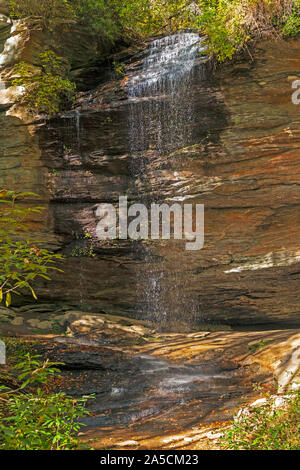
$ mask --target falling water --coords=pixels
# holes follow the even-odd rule
[[[128,93],[130,101],[129,126],[129,140],[135,188],[139,202],[143,202],[149,207],[152,202],[164,202],[160,185],[160,173],[171,171],[167,156],[174,151],[192,143],[193,123],[194,110],[190,84],[191,80],[195,78],[195,74],[200,74],[201,67],[196,67],[200,62],[199,53],[204,51],[203,42],[195,32],[183,32],[153,41],[149,47],[140,72],[130,77],[128,83]],[[182,275],[174,272],[167,278],[163,259],[158,261],[151,245],[136,243],[135,248],[138,257],[146,267],[146,272],[138,273],[137,286],[137,308],[142,311],[143,316],[163,325],[182,317],[183,310],[191,315],[195,306],[191,300],[184,292],[184,281]]]
[[[135,157],[137,153],[154,148],[161,156],[165,152],[174,150],[181,147],[189,139],[190,127],[189,123],[192,118],[192,103],[189,94],[189,85],[199,51],[204,49],[201,45],[202,41],[196,33],[182,33],[176,34],[153,41],[149,46],[148,54],[144,60],[141,73],[130,78],[128,85],[128,93],[132,102],[130,120],[130,142],[131,154]]]
[[[18,49],[20,41],[22,38],[22,34],[16,34],[16,30],[20,23],[20,21],[14,21],[8,18],[5,20],[10,27],[10,31],[9,36],[6,40],[4,44],[2,52],[0,54],[0,104],[6,104],[10,102],[9,90],[6,89],[6,85],[5,81],[2,76],[2,70],[7,66],[13,63],[17,54]],[[21,94],[23,91],[23,87],[19,86],[14,88],[15,94]]]

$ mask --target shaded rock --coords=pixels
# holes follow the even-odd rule
[[[122,352],[107,348],[87,346],[80,346],[72,344],[61,344],[59,345],[43,345],[42,349],[43,355],[51,361],[63,363],[59,368],[65,370],[89,370],[116,371],[123,367],[123,363],[127,356]]]
[[[53,323],[50,321],[42,321],[38,319],[29,319],[28,318],[27,323],[33,328],[44,330],[51,330],[53,327]]]
[[[0,315],[12,316],[16,315],[15,314],[14,310],[11,309],[3,306],[4,305],[0,305]]]
[[[12,321],[11,319],[11,324],[15,326],[19,326],[23,325],[24,321],[23,317],[15,317]]]
[[[4,322],[8,322],[15,318],[15,312],[11,309],[7,308],[3,306],[0,306],[0,321]]]
[[[6,15],[10,14],[9,13],[8,3],[7,0],[0,0],[0,14]]]
[[[185,320],[188,324],[191,320],[237,324],[298,324],[299,283],[298,208],[299,203],[297,150],[298,144],[298,109],[291,102],[287,79],[299,56],[299,41],[295,40],[289,51],[291,62],[286,60],[287,51],[283,44],[278,45],[266,44],[257,56],[257,60],[242,73],[238,64],[220,73],[219,82],[213,76],[203,82],[191,83],[197,115],[194,123],[195,133],[189,145],[165,157],[169,166],[160,168],[157,153],[152,149],[147,171],[152,194],[159,198],[175,198],[183,195],[186,201],[205,203],[205,248],[193,254],[184,251],[184,247],[170,243],[150,244],[135,251],[130,249],[130,243],[100,244],[95,237],[96,222],[95,211],[99,200],[114,203],[120,194],[128,193],[135,200],[138,181],[132,181],[122,163],[129,151],[127,128],[129,107],[121,97],[113,98],[121,88],[117,83],[108,84],[97,91],[97,99],[113,103],[112,107],[94,112],[82,112],[79,121],[79,137],[74,123],[70,134],[70,121],[54,121],[51,129],[42,129],[41,139],[49,144],[45,148],[48,162],[53,160],[59,172],[51,184],[55,229],[64,234],[75,232],[92,234],[94,259],[73,256],[66,261],[64,278],[56,276],[55,294],[79,301],[79,293],[72,274],[81,271],[81,292],[86,303],[114,313],[144,318],[146,298],[138,294],[150,289],[146,263],[140,262],[139,253],[147,252],[153,261],[152,271],[164,274],[158,288],[160,308],[169,311],[169,323]],[[72,150],[68,157],[59,156],[59,138]],[[272,79],[259,80],[268,73]],[[263,91],[258,81],[266,81]],[[149,318],[154,307],[149,305],[148,310]],[[47,296],[51,292],[42,289],[43,295]]]
[[[43,322],[39,322],[38,327],[38,328],[43,329],[52,329],[53,327],[53,323],[49,321],[41,321]]]

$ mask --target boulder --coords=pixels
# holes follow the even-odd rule
[[[11,319],[11,324],[15,326],[19,326],[23,325],[24,321],[24,318],[22,317],[15,317],[12,321]]]
[[[61,324],[68,324],[68,332],[75,336],[87,336],[96,339],[101,342],[101,338],[106,343],[121,344],[125,342],[137,340],[141,339],[145,336],[149,336],[153,334],[155,330],[151,324],[124,317],[102,314],[88,314],[84,312],[76,312],[72,311],[56,317],[57,321]]]

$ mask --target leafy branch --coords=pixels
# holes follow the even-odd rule
[[[20,291],[25,289],[29,291],[36,300],[37,296],[32,286],[33,281],[37,278],[42,278],[50,281],[49,271],[53,270],[61,272],[63,271],[53,265],[55,262],[63,259],[61,255],[55,254],[50,251],[39,247],[39,242],[28,239],[19,239],[28,229],[28,217],[32,214],[39,214],[43,211],[43,207],[24,207],[16,204],[16,200],[31,196],[37,196],[32,193],[16,193],[12,191],[1,190],[0,195],[0,302],[5,301],[6,306],[9,307],[12,299],[12,294],[20,295]]]

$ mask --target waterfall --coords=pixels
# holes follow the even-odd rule
[[[22,86],[14,87],[13,92],[9,89],[6,88],[6,84],[2,77],[3,74],[2,71],[5,67],[10,66],[13,64],[18,54],[20,47],[20,43],[22,39],[22,34],[16,34],[17,27],[22,23],[18,20],[12,20],[8,18],[4,21],[11,25],[10,36],[6,40],[4,44],[3,50],[0,54],[0,104],[7,104],[13,102],[12,96],[16,96],[22,93],[24,89]],[[2,22],[6,17],[2,16]]]
[[[141,73],[130,78],[128,84],[128,94],[131,101],[130,114],[130,144],[131,154],[149,149],[156,149],[160,154],[180,148],[189,138],[189,121],[192,117],[192,103],[189,94],[189,84],[199,52],[205,48],[201,46],[202,41],[196,33],[179,33],[153,41],[148,48],[148,52],[144,60]]]
[[[3,50],[1,54],[0,55],[0,66],[3,67],[8,64],[12,62],[16,54],[18,46],[19,40],[21,39],[21,35],[19,34],[15,34],[15,33],[17,26],[21,23],[18,21],[13,21],[9,19],[7,19],[7,23],[11,25],[10,36],[5,42]]]
[[[149,96],[149,92],[156,91],[156,92],[165,91],[172,92],[176,91],[182,80],[186,82],[193,68],[200,49],[205,50],[201,46],[202,41],[197,33],[180,33],[154,40],[149,46],[147,55],[143,62],[142,72],[136,76],[131,77],[129,84],[129,96],[133,97],[144,96]]]
[[[199,58],[200,52],[205,50],[202,39],[195,32],[182,32],[155,40],[149,46],[139,72],[130,76],[127,83],[130,105],[128,122],[129,134],[129,145],[132,163],[131,167],[137,199],[149,207],[152,202],[164,202],[163,178],[159,179],[162,172],[172,172],[167,156],[174,151],[192,143],[193,115],[194,115],[193,100],[190,85],[192,79],[200,79],[200,67],[195,67],[204,60]],[[147,269],[137,274],[137,307],[144,317],[163,325],[172,322],[177,318],[182,318],[182,311],[188,311],[190,317],[195,306],[185,292],[182,273],[170,273],[162,259],[159,260],[151,243],[135,243],[136,255]]]

